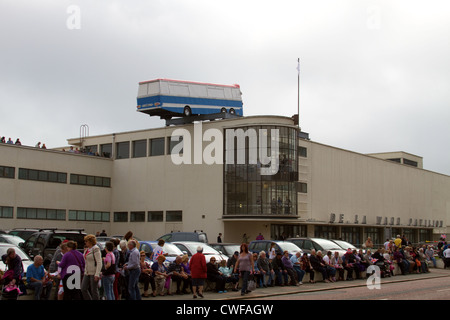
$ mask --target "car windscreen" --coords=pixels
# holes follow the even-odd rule
[[[240,252],[240,246],[238,245],[225,245],[223,248],[224,253],[232,255],[233,255],[235,251]]]
[[[174,257],[178,256],[183,255],[183,252],[176,246],[172,244],[166,243],[165,242],[163,249],[163,251],[167,253],[169,257]]]
[[[23,239],[17,236],[7,235],[0,235],[0,242],[12,243],[13,244],[17,246],[19,246],[19,242],[20,243],[26,242]]]
[[[292,243],[288,242],[279,242],[277,243],[283,251],[296,251],[301,252],[301,249],[299,247]]]
[[[11,246],[15,249],[15,253],[23,260],[21,261],[27,261],[31,259],[21,250],[21,249],[14,246]],[[2,256],[6,254],[8,249],[12,247],[6,246],[0,246],[0,256]]]
[[[329,251],[334,250],[343,250],[337,244],[329,240],[323,239],[314,239],[314,243],[315,242],[319,245],[325,250]]]
[[[207,245],[203,244],[200,245],[203,247],[203,254],[208,255],[219,255],[218,251]],[[199,244],[193,243],[183,243],[189,250],[190,251],[194,253],[197,251],[197,246],[198,248]]]
[[[349,243],[345,241],[339,240],[334,240],[337,244],[345,250],[349,249],[349,248],[353,250],[354,249],[356,249],[356,247]]]

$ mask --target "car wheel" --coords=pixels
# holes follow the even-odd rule
[[[232,109],[234,108],[230,109],[229,113],[234,115],[236,113],[234,109]]]
[[[227,112],[226,108],[222,108],[221,111],[221,113],[227,113]]]

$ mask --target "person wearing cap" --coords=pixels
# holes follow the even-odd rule
[[[197,253],[193,255],[190,261],[190,267],[192,279],[192,285],[193,299],[197,298],[197,293],[199,297],[203,298],[203,288],[205,280],[207,277],[207,270],[206,259],[202,252],[203,252],[203,247],[198,245],[197,249]]]

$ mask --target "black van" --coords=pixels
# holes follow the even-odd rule
[[[194,231],[196,232],[174,232],[166,234],[162,236],[157,239],[158,240],[162,239],[166,242],[174,242],[193,241],[197,242],[208,243],[208,241],[206,233],[202,232]]]

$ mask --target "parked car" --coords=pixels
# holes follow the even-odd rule
[[[350,248],[352,250],[357,249],[355,250],[359,250],[359,249],[355,247],[355,246],[348,242],[343,240],[329,240],[335,243],[344,250],[346,251]],[[365,252],[365,250],[362,251]]]
[[[174,261],[177,256],[179,256],[183,255],[183,252],[175,245],[171,243],[166,242],[164,245],[164,252],[167,253],[165,263],[167,265]],[[140,251],[145,251],[146,255],[146,259],[150,261],[150,257],[151,257],[153,251],[157,245],[158,241],[140,241]]]
[[[25,240],[18,236],[16,236],[8,234],[0,234],[0,243],[8,243],[13,244],[17,246],[19,246],[20,243],[24,243],[25,241]]]
[[[0,234],[6,234],[8,233],[4,230],[0,229]]]
[[[222,253],[225,255],[229,258],[231,258],[236,251],[239,252],[240,250],[240,246],[239,244],[229,243],[211,243],[213,244],[208,244],[215,249],[220,253]]]
[[[337,251],[341,257],[344,253],[345,255],[346,250],[344,250],[337,244],[330,240],[319,238],[289,238],[286,240],[295,244],[302,249],[306,253],[310,254],[312,249],[314,249],[317,251],[322,251],[323,255],[326,255],[328,251],[332,251],[333,255]]]
[[[27,240],[33,233],[38,232],[43,230],[44,229],[34,228],[14,228],[8,232],[8,234],[18,236],[25,240]]]
[[[19,247],[11,244],[5,243],[0,243],[0,259],[4,254],[6,254],[8,249],[10,248],[14,248],[16,253],[22,260],[24,270],[25,278],[26,276],[26,271],[29,265],[33,264],[33,262],[31,258]],[[2,262],[1,258],[0,261],[0,270],[4,273],[6,269],[6,265]]]
[[[276,251],[282,252],[287,251],[289,252],[289,256],[293,255],[297,252],[303,253],[302,249],[293,243],[288,241],[270,240],[254,240],[256,241],[251,241],[249,245],[249,250],[250,252],[259,254],[261,251],[265,251],[267,254],[269,251],[271,246],[271,242],[276,244]]]
[[[57,247],[65,240],[77,241],[78,251],[83,251],[84,247],[84,238],[86,234],[83,229],[43,229],[45,230],[33,233],[20,247],[24,250],[26,254],[33,258],[37,255],[41,255],[44,260],[44,267],[50,264],[54,253]]]
[[[174,232],[166,234],[158,238],[157,240],[163,239],[166,242],[185,242],[183,241],[197,242],[208,243],[208,239],[206,233],[205,233],[201,231],[200,232],[194,231],[196,232]]]
[[[200,242],[192,242],[187,241],[183,242],[173,242],[173,244],[177,246],[182,252],[188,254],[188,255],[190,259],[193,255],[197,253],[197,249],[199,245],[203,247],[203,253],[205,256],[207,264],[208,263],[210,259],[210,258],[215,257],[217,262],[219,262],[223,260],[227,261],[228,257],[225,255],[220,254],[219,252],[210,246],[204,243]]]

